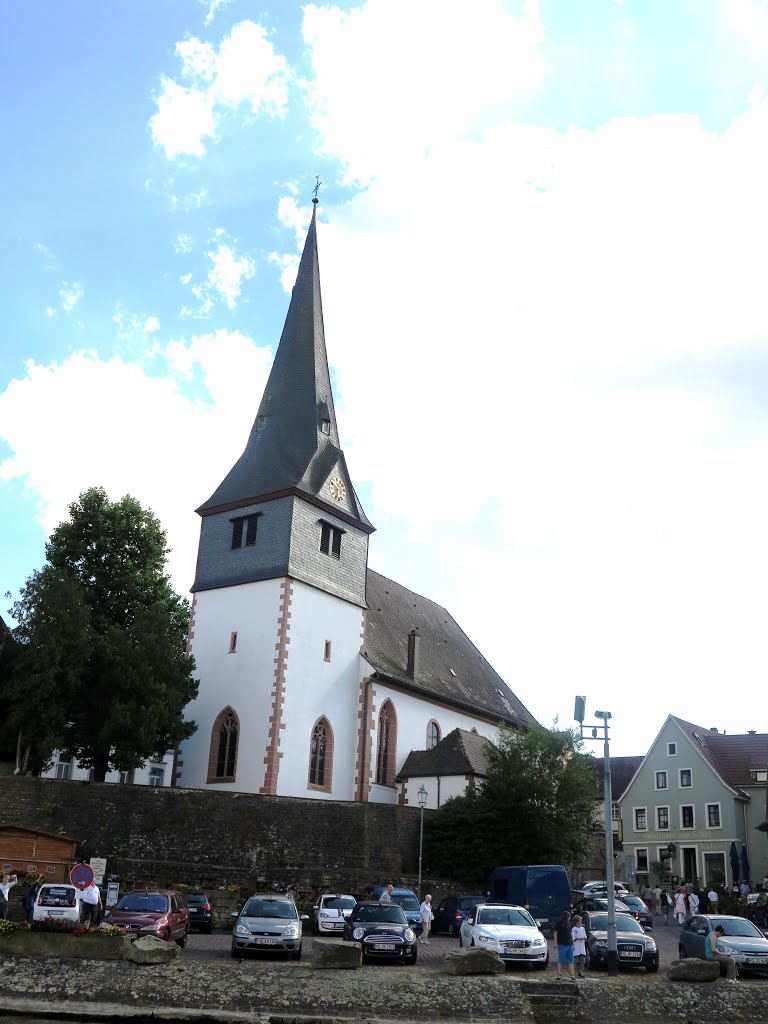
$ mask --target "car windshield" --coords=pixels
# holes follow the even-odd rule
[[[353,909],[357,902],[352,897],[342,896],[331,896],[329,897],[324,897],[322,901],[322,905],[324,909]]]
[[[712,919],[712,927],[718,926],[722,927],[726,936],[758,938],[766,937],[760,932],[756,926],[746,919],[724,918]]]
[[[291,900],[276,900],[268,898],[253,898],[248,901],[241,912],[241,916],[259,918],[294,919],[298,915],[295,906]]]
[[[203,904],[208,902],[208,898],[205,894],[195,893],[187,893],[183,895],[188,904]]]
[[[625,915],[616,918],[616,923],[617,931],[626,932],[638,932],[644,935],[644,930],[640,924],[632,917]],[[590,916],[590,929],[593,931],[607,931],[608,923],[608,915],[598,914]]]
[[[165,913],[168,909],[168,898],[159,894],[139,893],[129,893],[120,900],[114,910],[130,912],[151,913]]]
[[[464,897],[459,899],[458,904],[459,909],[466,912],[476,905],[480,905],[485,903],[485,899],[482,897]]]
[[[66,886],[60,886],[50,887],[44,886],[41,890],[39,897],[42,905],[46,905],[62,901],[73,901],[75,898],[75,891],[74,887]]]
[[[385,904],[376,906],[365,906],[359,907],[356,917],[356,922],[378,922],[400,924],[407,924],[403,911],[399,906],[390,904],[388,905]]]
[[[410,895],[393,895],[391,897],[393,902],[401,906],[405,911],[414,912],[419,912],[419,904],[416,898]]]
[[[525,911],[516,908],[498,907],[484,907],[477,914],[477,925],[511,925],[529,927],[535,927],[533,920],[529,917]]]

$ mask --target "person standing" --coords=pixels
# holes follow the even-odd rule
[[[705,954],[706,958],[715,960],[726,966],[726,980],[733,982],[737,981],[737,974],[736,963],[732,957],[719,951],[717,945],[718,939],[723,937],[724,933],[724,929],[721,925],[717,925],[707,936],[705,944]]]
[[[432,895],[427,894],[420,906],[420,914],[422,926],[422,935],[420,939],[424,944],[429,944],[429,939],[430,927],[434,917],[431,906]]]
[[[657,883],[653,891],[653,907],[655,916],[660,916],[661,912],[661,897],[662,891],[660,885]]]
[[[586,930],[583,926],[582,919],[579,915],[575,915],[572,920],[573,927],[571,931],[573,942],[574,964],[579,977],[584,977],[584,969],[586,958],[586,943],[587,935]]]
[[[12,875],[4,874],[0,886],[0,918],[7,919],[8,909],[9,892],[12,887],[17,884],[17,876],[14,874]]]
[[[699,911],[699,897],[696,891],[694,890],[688,894],[688,911],[689,915],[696,915]]]
[[[83,890],[78,891],[77,897],[82,903],[82,924],[89,931],[92,924],[97,924],[100,911],[102,905],[99,887],[93,882]]]
[[[574,945],[570,921],[570,913],[564,910],[554,930],[555,946],[557,954],[557,981],[562,980],[562,971],[563,965],[567,965],[570,978],[574,980]]]
[[[379,902],[383,904],[390,903],[392,902],[392,893],[394,888],[392,884],[388,884],[385,888],[381,894],[379,898]]]
[[[718,914],[718,904],[719,896],[717,890],[712,886],[707,894],[709,905],[709,912],[712,914]]]
[[[685,889],[682,885],[674,897],[674,916],[679,926],[682,927],[687,915],[687,898]]]
[[[642,897],[650,914],[652,913],[653,907],[653,891],[647,883],[643,890],[643,895]]]
[[[670,895],[666,890],[662,890],[661,897],[661,908],[664,919],[664,923],[668,926],[670,913],[672,905],[672,901]]]

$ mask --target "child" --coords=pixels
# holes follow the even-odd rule
[[[573,965],[574,955],[573,939],[571,934],[570,913],[566,911],[562,914],[554,930],[555,946],[558,956],[556,981],[562,980],[562,967],[566,964],[571,979],[575,978]]]
[[[584,967],[586,959],[586,945],[587,933],[582,923],[582,919],[579,915],[575,915],[572,920],[573,926],[571,932],[573,941],[574,959],[576,969],[579,977],[584,977]]]

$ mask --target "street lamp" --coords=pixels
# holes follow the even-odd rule
[[[608,974],[618,977],[618,960],[615,906],[614,873],[611,778],[608,723],[612,716],[610,711],[595,711],[595,717],[602,724],[586,727],[591,735],[586,738],[598,739],[598,730],[603,730],[604,750],[604,771],[603,775],[604,791],[605,838],[606,874],[608,911],[607,918],[607,950],[606,963]],[[585,696],[577,696],[575,700],[574,718],[579,724],[581,737],[586,736],[584,723],[586,700]]]
[[[424,809],[427,803],[428,797],[428,792],[422,783],[417,793],[417,798],[420,809],[420,831],[419,850],[418,873],[418,883],[417,888],[419,900],[422,898],[421,890],[422,884],[422,867],[423,835]]]

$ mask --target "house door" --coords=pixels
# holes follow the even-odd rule
[[[711,887],[717,887],[726,883],[725,858],[725,853],[704,853],[705,880],[705,884]]]
[[[697,860],[697,852],[695,847],[682,847],[681,853],[683,877],[685,881],[689,881],[696,882],[698,877]]]

